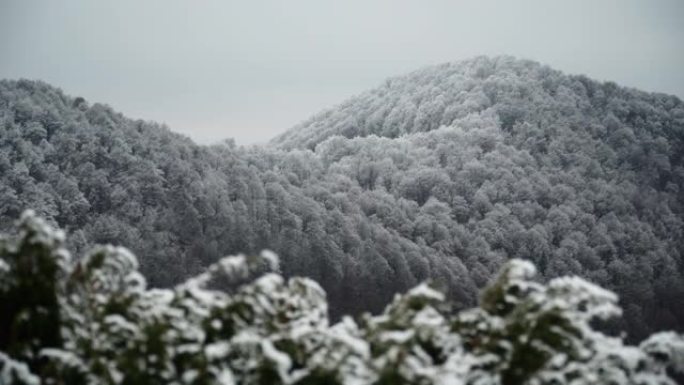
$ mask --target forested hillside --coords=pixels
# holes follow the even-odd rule
[[[78,250],[88,243],[111,243],[128,246],[140,257],[142,270],[154,286],[176,283],[224,255],[270,249],[280,253],[284,275],[303,275],[317,279],[328,293],[333,314],[382,309],[396,292],[404,291],[430,277],[461,307],[474,305],[478,288],[483,287],[509,258],[533,260],[543,277],[576,274],[619,293],[627,329],[635,338],[657,329],[684,330],[684,104],[677,97],[643,92],[560,73],[536,63],[505,58],[481,58],[429,68],[387,81],[377,88],[311,118],[265,146],[245,148],[232,145],[199,146],[157,124],[129,119],[107,107],[68,96],[43,82],[0,81],[0,215],[4,229],[28,207],[69,232],[72,246]]]

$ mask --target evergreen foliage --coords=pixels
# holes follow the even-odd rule
[[[346,317],[332,326],[328,318],[325,293],[317,283],[307,278],[283,278],[278,272],[277,257],[266,251],[258,257],[235,256],[223,258],[204,272],[170,289],[148,289],[133,255],[121,248],[99,247],[77,260],[70,259],[61,233],[53,230],[29,211],[21,217],[17,236],[5,237],[0,245],[0,303],[6,306],[0,316],[3,325],[11,325],[9,335],[0,340],[0,383],[9,385],[60,384],[468,384],[674,384],[667,369],[684,370],[684,337],[674,333],[657,333],[637,346],[625,345],[621,337],[611,337],[592,328],[592,321],[620,315],[616,295],[576,277],[555,278],[544,285],[534,280],[534,265],[518,259],[508,262],[499,275],[482,294],[479,307],[456,313],[451,310],[444,294],[424,283],[398,296],[377,316],[366,314],[356,320]],[[231,290],[212,290],[211,285],[227,285]],[[27,292],[23,288],[39,284],[40,289]]]

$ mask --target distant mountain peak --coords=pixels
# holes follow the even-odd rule
[[[603,107],[601,99],[618,95],[623,99],[638,98],[660,103],[682,104],[677,97],[661,94],[650,94],[636,90],[620,87],[611,82],[599,82],[582,75],[568,75],[534,61],[518,59],[510,56],[479,56],[472,59],[426,67],[401,76],[391,77],[375,88],[351,98],[334,107],[325,110],[300,123],[274,139],[271,143],[282,148],[313,148],[319,143],[332,136],[338,135],[350,138],[371,135],[392,137],[433,130],[439,127],[457,124],[469,115],[492,110],[498,117],[502,129],[509,129],[521,122],[542,123],[535,116],[540,110],[551,111],[560,114],[600,114]]]

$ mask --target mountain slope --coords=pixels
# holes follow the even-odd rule
[[[582,76],[568,76],[536,63],[504,57],[481,58],[433,67],[386,81],[383,85],[311,118],[272,141],[278,148],[310,148],[325,159],[332,157],[335,164],[350,162],[361,165],[355,176],[360,185],[372,188],[382,183],[394,195],[422,204],[433,198],[446,206],[443,213],[465,228],[467,248],[447,251],[467,259],[487,253],[471,249],[476,241],[486,245],[483,249],[508,257],[532,258],[550,276],[573,272],[618,289],[626,302],[658,304],[645,311],[640,305],[626,306],[627,319],[676,318],[681,323],[682,315],[663,314],[657,309],[681,302],[681,285],[675,282],[682,273],[682,219],[684,200],[684,105],[677,97],[623,88],[611,83],[599,83]],[[391,179],[386,177],[389,156],[386,150],[393,147],[423,166],[401,164]],[[472,274],[475,265],[465,263]],[[414,189],[401,185],[414,183]]]
[[[382,86],[317,115],[260,148],[202,147],[153,123],[130,120],[99,104],[90,106],[40,82],[0,82],[0,216],[14,218],[23,208],[33,207],[86,242],[114,242],[131,247],[141,258],[143,272],[157,285],[169,285],[222,255],[271,248],[282,256],[284,273],[309,275],[323,284],[335,314],[380,309],[392,295],[430,277],[461,305],[472,305],[477,288],[483,286],[509,257],[534,260],[545,277],[577,274],[620,293],[628,331],[637,338],[654,329],[684,328],[684,105],[676,97],[627,89],[577,76],[568,76],[538,64],[505,58],[482,58],[424,69],[386,82]]]

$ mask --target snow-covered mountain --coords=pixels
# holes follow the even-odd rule
[[[100,104],[91,105],[38,81],[0,81],[0,212],[5,226],[25,208],[32,208],[70,232],[76,248],[96,241],[128,245],[141,258],[142,270],[156,285],[175,283],[223,255],[269,248],[281,255],[284,274],[313,276],[326,288],[334,314],[381,309],[394,294],[430,277],[461,306],[473,304],[477,292],[509,258],[532,259],[545,277],[576,274],[620,293],[629,332],[638,337],[653,329],[684,329],[684,104],[677,97],[643,92],[565,74],[536,63],[506,57],[480,58],[432,67],[387,80],[380,86],[310,118],[262,147],[200,146],[154,123],[130,120]]]

